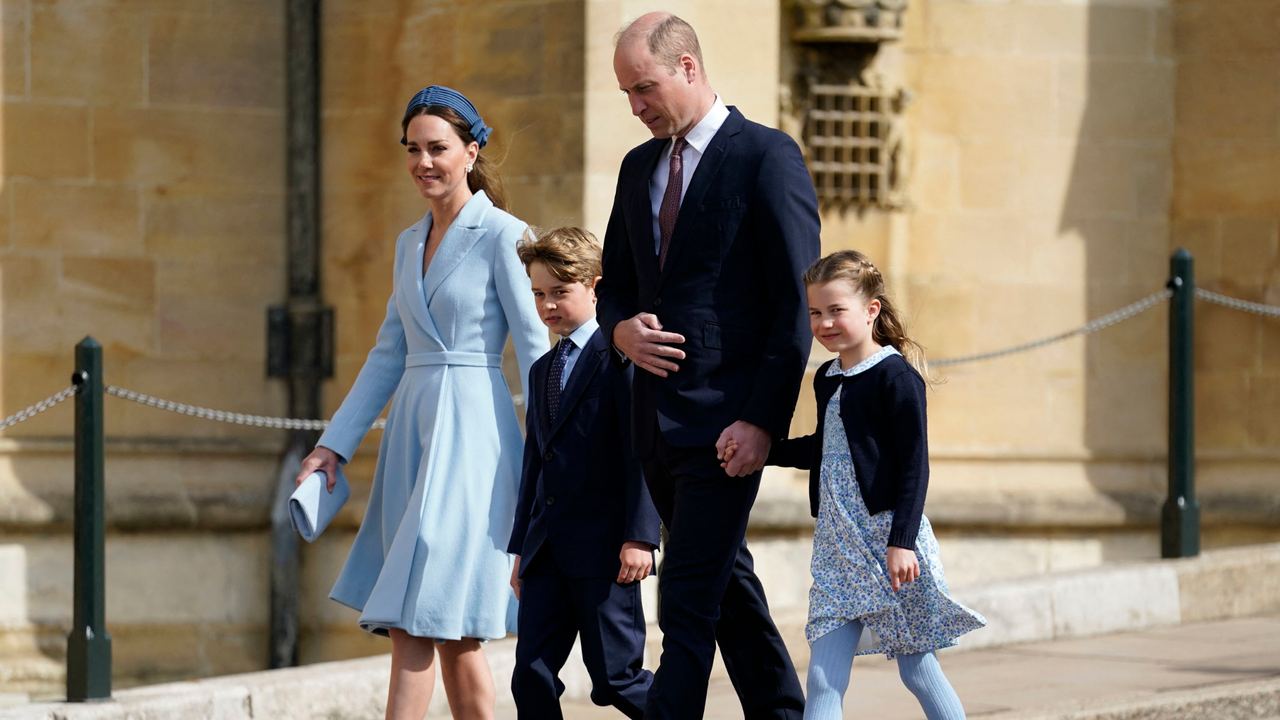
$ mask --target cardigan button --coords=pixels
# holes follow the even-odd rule
[[[544,456],[544,460],[547,462],[551,462],[554,458],[554,454],[552,452],[548,451]]]
[[[546,501],[547,506],[554,505],[555,501],[555,497],[547,497]]]

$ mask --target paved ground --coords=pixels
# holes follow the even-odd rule
[[[1114,701],[1134,701],[1172,691],[1196,689],[1280,677],[1280,615],[1167,628],[1087,639],[1040,643],[972,651],[944,653],[940,661],[972,718],[997,718],[1045,708]],[[845,705],[845,717],[881,720],[913,720],[924,717],[918,705],[897,679],[896,665],[879,657],[864,657],[856,660]],[[710,689],[706,720],[737,720],[743,717],[730,682],[714,681]],[[565,720],[592,720],[623,717],[616,710],[584,704],[565,704]],[[512,711],[497,715],[502,720],[514,719]],[[807,660],[807,650],[801,649],[796,655]]]

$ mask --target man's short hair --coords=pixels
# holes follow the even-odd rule
[[[647,34],[642,34],[641,28],[635,28],[635,23],[630,23],[615,35],[615,46],[643,39],[658,65],[666,68],[675,73],[680,57],[687,53],[696,59],[699,70],[705,74],[705,67],[699,41],[693,27],[688,23],[674,14],[670,14],[650,28]]]
[[[592,233],[578,227],[562,227],[543,232],[535,237],[530,231],[517,245],[518,254],[528,273],[531,264],[536,261],[541,262],[556,279],[564,283],[578,282],[589,288],[593,286],[595,280],[602,272],[602,254],[600,245]]]

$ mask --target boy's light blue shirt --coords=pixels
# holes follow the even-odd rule
[[[561,389],[563,390],[572,373],[575,364],[581,350],[599,328],[597,319],[593,316],[585,322],[568,336],[571,346],[566,357],[565,364],[561,376]]]

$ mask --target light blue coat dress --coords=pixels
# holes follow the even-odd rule
[[[437,639],[500,638],[515,630],[516,601],[509,584],[513,558],[506,553],[515,511],[524,442],[501,364],[506,337],[511,336],[523,378],[534,361],[549,349],[548,333],[537,315],[527,275],[515,249],[527,225],[495,207],[482,191],[469,200],[443,238],[423,278],[423,254],[432,220],[431,214],[401,233],[396,244],[393,290],[377,340],[354,384],[319,443],[348,461],[388,401],[392,400],[367,509],[350,553],[329,597],[361,612],[360,627],[381,634],[398,627],[412,635]]]

